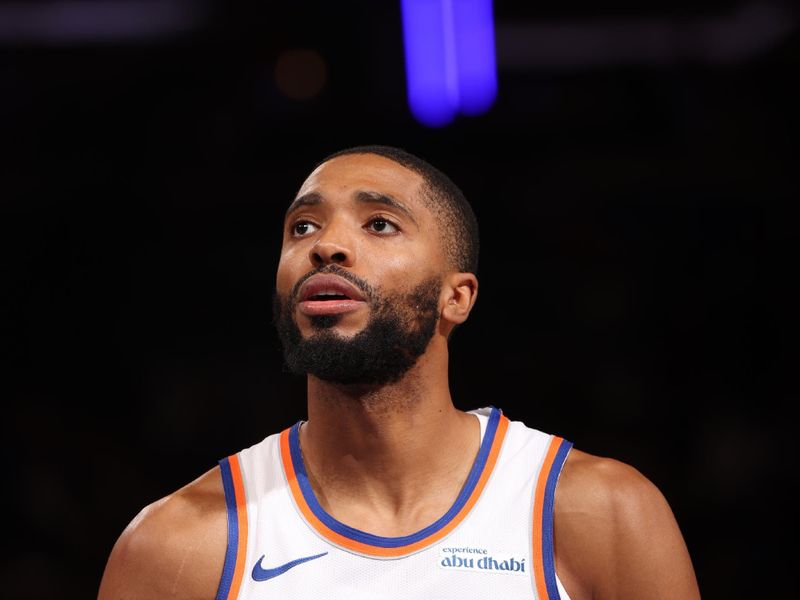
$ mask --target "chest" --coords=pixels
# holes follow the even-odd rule
[[[535,598],[532,570],[530,497],[521,489],[519,494],[499,498],[490,493],[483,496],[464,519],[446,535],[433,543],[421,545],[417,550],[402,556],[376,556],[380,548],[372,548],[369,554],[359,550],[356,543],[369,541],[353,529],[349,539],[330,540],[319,534],[286,498],[276,497],[262,503],[255,512],[245,563],[240,598],[256,600],[271,598],[298,599],[364,599],[387,598],[422,599]],[[424,535],[424,531],[404,541],[412,544]]]

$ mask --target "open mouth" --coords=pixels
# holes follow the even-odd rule
[[[309,316],[341,314],[354,311],[366,305],[364,298],[359,289],[343,278],[333,274],[321,274],[310,277],[303,285],[300,291],[299,310]]]
[[[321,301],[323,302],[327,301],[348,300],[352,300],[349,296],[339,293],[334,292],[332,293],[319,293],[311,295],[307,300],[314,301]]]

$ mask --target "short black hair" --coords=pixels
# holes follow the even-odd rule
[[[446,175],[423,159],[400,148],[381,145],[364,145],[344,149],[327,156],[317,166],[339,156],[354,154],[375,154],[389,159],[420,175],[423,179],[423,198],[441,226],[445,252],[451,267],[462,272],[477,273],[479,254],[479,232],[477,220],[472,208],[460,188]]]

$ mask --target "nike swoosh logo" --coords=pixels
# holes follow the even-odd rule
[[[252,578],[256,581],[265,581],[278,576],[298,565],[319,558],[328,554],[328,551],[323,553],[311,556],[296,559],[274,568],[266,569],[262,567],[262,562],[266,555],[262,555],[252,570]]]

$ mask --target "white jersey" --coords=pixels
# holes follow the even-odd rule
[[[555,573],[553,546],[553,505],[556,482],[571,446],[569,442],[508,420],[498,409],[490,407],[473,412],[481,422],[482,440],[476,460],[456,501],[440,519],[414,534],[400,537],[376,536],[339,522],[321,507],[308,480],[299,444],[300,423],[220,462],[228,512],[228,546],[216,600],[369,600],[399,598],[411,600],[514,600],[519,599],[570,600]]]

